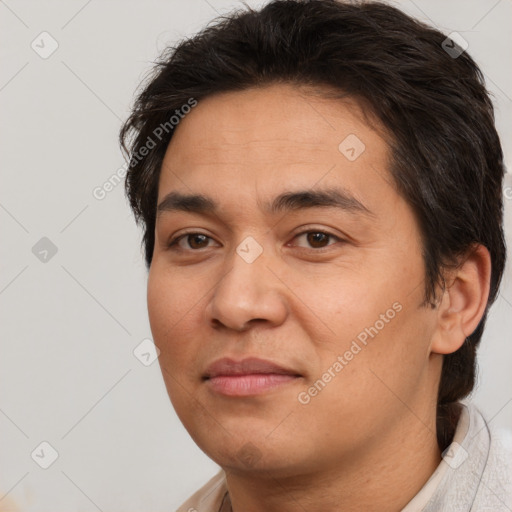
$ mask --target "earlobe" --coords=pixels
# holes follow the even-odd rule
[[[477,245],[472,247],[463,259],[461,265],[451,272],[438,308],[437,327],[432,340],[431,351],[440,354],[449,354],[458,350],[462,345],[467,337],[471,335],[477,327],[486,309],[490,288],[491,266],[491,260],[489,252],[483,245]]]

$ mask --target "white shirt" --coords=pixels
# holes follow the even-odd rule
[[[442,461],[423,487],[401,512],[437,512],[441,511],[460,512],[512,512],[512,432],[505,430],[495,430],[489,425],[476,407],[471,404],[462,404],[462,410],[451,445],[444,451]],[[224,470],[220,471],[184,503],[179,508],[177,512],[232,512]]]

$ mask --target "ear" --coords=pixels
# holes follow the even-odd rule
[[[462,260],[461,264],[454,270],[450,272],[446,288],[437,309],[437,326],[431,342],[431,352],[442,354],[449,354],[458,350],[462,345],[467,337],[471,335],[478,325],[485,311],[489,295],[491,271],[491,260],[489,252],[483,245],[478,244],[472,247]]]

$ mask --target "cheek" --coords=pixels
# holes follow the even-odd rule
[[[340,276],[316,276],[314,283],[308,280],[303,290],[304,296],[308,297],[308,303],[321,321],[308,327],[310,339],[314,340],[321,364],[316,370],[321,373],[328,371],[340,356],[347,354],[348,365],[337,374],[344,377],[335,379],[338,384],[343,386],[350,396],[362,398],[366,395],[375,395],[374,385],[382,387],[370,370],[378,375],[382,372],[389,383],[401,387],[405,383],[414,381],[428,360],[428,350],[434,319],[428,309],[418,307],[423,297],[422,271],[421,258],[409,258],[409,266],[389,265],[383,258],[362,269],[353,268],[351,272],[340,268]],[[320,323],[326,335],[318,336]],[[412,281],[421,285],[411,288]]]
[[[361,326],[354,326],[351,333],[341,331],[343,320],[339,322],[339,335],[321,355],[321,365],[304,388],[301,397],[302,403],[309,402],[300,410],[308,420],[316,423],[317,429],[326,433],[332,428],[342,432],[347,444],[358,444],[369,436],[377,436],[386,423],[392,422],[408,409],[403,405],[416,403],[419,395],[424,392],[428,359],[428,341],[431,322],[429,317],[421,314],[414,303],[410,302],[402,304],[403,308],[379,330],[382,324],[377,323],[377,332],[369,327],[376,329],[372,311],[365,310],[366,319]],[[360,333],[365,334],[366,339],[364,344],[356,336]],[[377,308],[377,313],[385,313],[386,308]],[[387,299],[381,302],[385,306]],[[338,355],[343,359],[341,364]]]
[[[390,285],[389,281],[380,279],[376,268],[369,266],[366,271],[355,264],[346,267],[336,268],[331,267],[322,273],[318,272],[313,276],[306,279],[302,278],[302,284],[296,288],[300,291],[300,298],[314,315],[314,321],[309,327],[309,337],[321,347],[339,350],[356,335],[379,319],[379,315],[391,307],[398,294],[389,294]]]
[[[196,317],[200,303],[201,294],[196,293],[192,288],[181,283],[173,276],[167,275],[163,272],[158,272],[158,268],[151,267],[148,280],[147,297],[148,315],[154,341],[160,351],[160,361],[172,372],[182,371],[186,362],[194,358],[194,350],[197,354],[197,349],[192,342],[192,334],[197,323]]]

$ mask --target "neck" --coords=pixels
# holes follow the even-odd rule
[[[440,463],[441,457],[436,435],[436,423],[435,410],[428,422],[423,422],[407,410],[394,428],[355,453],[349,453],[335,461],[327,462],[320,472],[298,472],[284,476],[271,470],[259,470],[257,474],[237,471],[232,469],[226,471],[226,479],[233,512],[290,512],[300,510],[330,512],[338,511],[349,512],[364,510],[368,512],[387,510],[401,510],[419,491]]]

